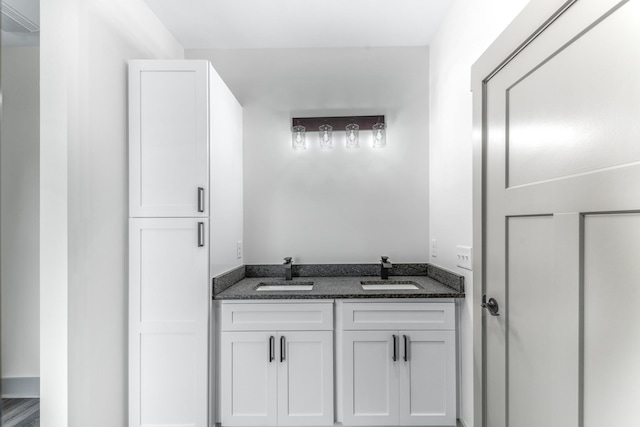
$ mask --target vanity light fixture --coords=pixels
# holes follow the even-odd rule
[[[333,146],[332,133],[333,127],[330,125],[325,123],[319,126],[319,137],[320,145],[321,149],[328,150],[333,149],[334,145]]]
[[[359,125],[355,123],[351,123],[345,127],[346,133],[346,148],[350,149],[359,148]]]
[[[292,145],[294,150],[302,150],[306,149],[305,127],[299,124],[292,127]]]
[[[386,127],[384,115],[375,115],[373,116],[350,116],[328,117],[302,117],[292,118],[292,128],[293,148],[297,150],[306,148],[305,132],[319,132],[318,140],[321,149],[332,149],[335,145],[333,139],[333,131],[345,130],[345,144],[347,148],[359,148],[359,135],[360,131],[372,131],[373,137],[373,147],[378,148],[386,146]]]

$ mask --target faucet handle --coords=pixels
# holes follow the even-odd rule
[[[381,261],[384,262],[388,262],[389,258],[388,256],[381,256]]]
[[[284,264],[288,264],[292,262],[292,257],[285,257],[284,260],[285,261]]]

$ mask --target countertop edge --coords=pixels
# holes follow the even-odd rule
[[[376,293],[368,294],[326,294],[318,295],[292,294],[288,292],[284,294],[275,294],[275,293],[255,295],[248,294],[244,295],[235,295],[218,297],[214,297],[215,301],[262,300],[335,300],[352,299],[354,300],[371,299],[458,299],[465,298],[465,294],[455,293],[457,294],[439,293],[403,294],[382,294],[381,291],[373,291]]]

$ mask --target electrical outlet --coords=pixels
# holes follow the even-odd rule
[[[432,239],[431,242],[431,256],[433,257],[437,257],[437,241],[436,239]]]
[[[457,266],[465,269],[472,270],[472,247],[462,246],[457,246]]]
[[[242,241],[237,241],[237,259],[242,259],[243,255],[243,252]]]

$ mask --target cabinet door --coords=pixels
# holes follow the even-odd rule
[[[455,331],[400,331],[400,347],[401,351],[400,366],[400,425],[447,426],[456,426],[456,415],[455,340]]]
[[[129,313],[129,386],[130,426],[160,426],[175,425],[194,427],[207,427],[208,405],[208,365],[209,309],[211,297],[208,276],[208,225],[206,219],[131,219],[129,231],[130,242]]]
[[[279,346],[278,367],[278,426],[321,426],[334,424],[333,400],[333,331],[289,331],[279,333],[278,342]]]
[[[130,213],[130,217],[208,217],[209,160],[208,135],[208,62],[203,60],[135,60],[129,62],[129,151]]]
[[[221,337],[221,421],[223,426],[277,426],[277,370],[279,361],[278,357],[277,334],[269,332],[222,332]]]
[[[344,425],[396,425],[398,421],[398,366],[400,362],[398,348],[394,349],[394,343],[393,336],[399,337],[396,331],[345,331],[343,335],[343,362],[344,376],[343,380],[344,388],[343,392],[344,406]],[[395,352],[397,361],[392,360]]]

